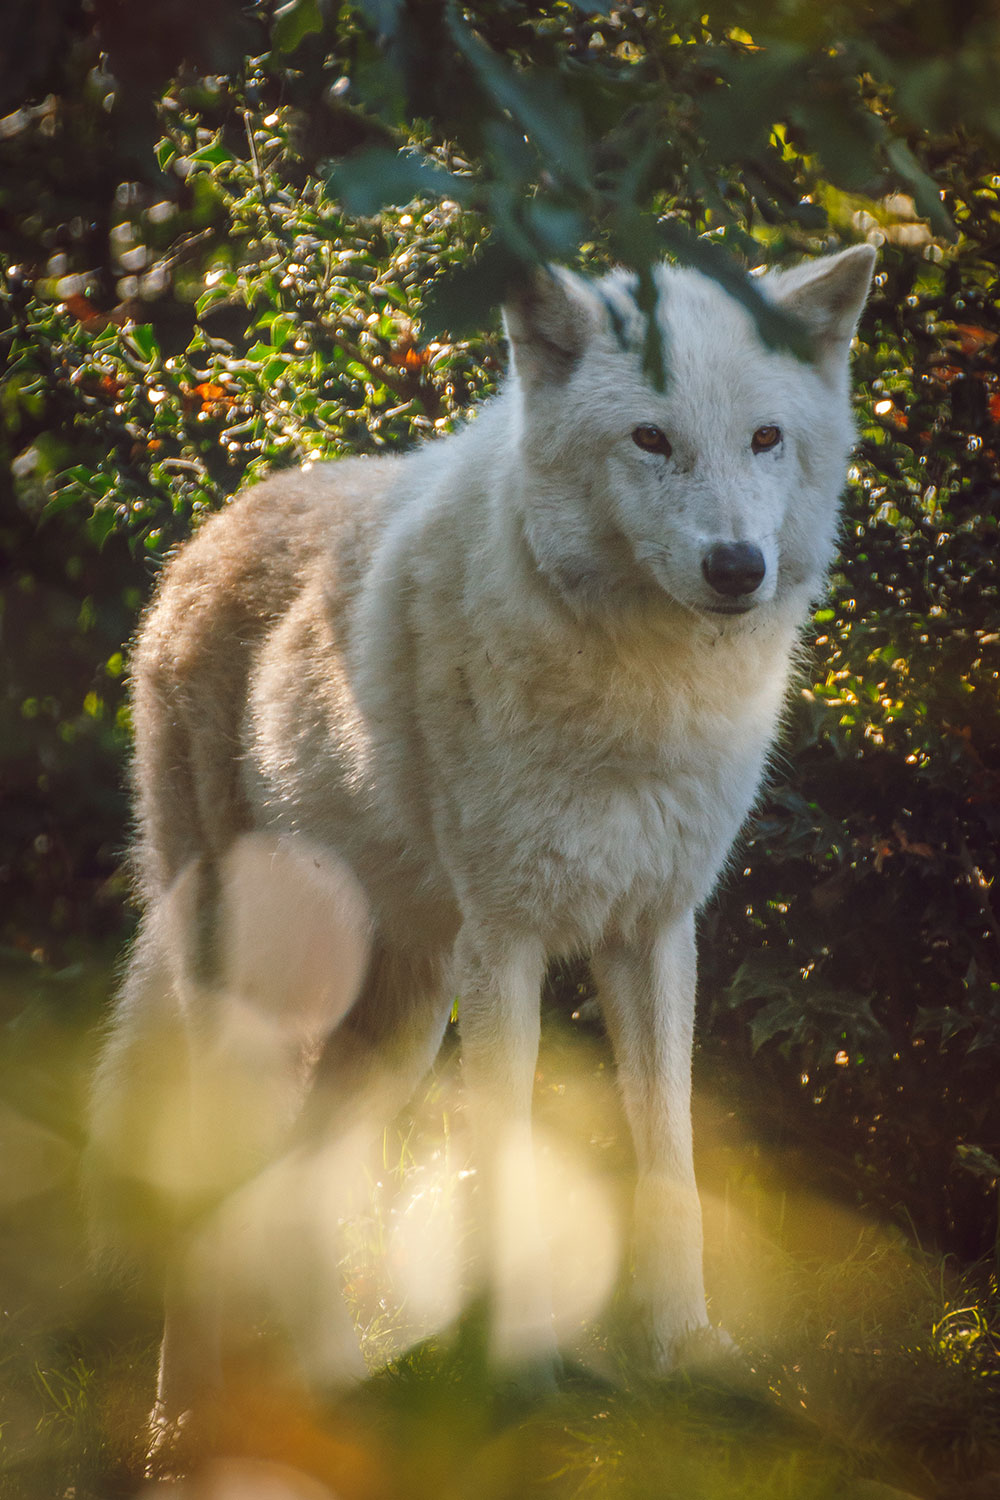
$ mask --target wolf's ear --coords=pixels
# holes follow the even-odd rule
[[[513,289],[504,305],[504,319],[516,371],[525,385],[558,383],[566,379],[582,357],[599,323],[598,307],[583,281],[559,267],[539,267]]]
[[[838,253],[807,262],[790,270],[771,273],[764,280],[777,305],[802,320],[814,337],[816,362],[823,373],[834,376],[845,367],[850,344],[870,287],[876,256],[874,248],[867,244],[853,246]]]

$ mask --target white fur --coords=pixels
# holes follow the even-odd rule
[[[686,1335],[707,1323],[688,1107],[695,976],[693,913],[708,895],[756,795],[780,713],[794,642],[831,559],[851,431],[847,352],[871,273],[872,254],[863,246],[758,283],[810,325],[817,345],[812,363],[764,346],[747,311],[697,272],[662,269],[658,312],[669,376],[662,392],[642,372],[643,325],[623,274],[594,286],[563,273],[542,278],[506,310],[515,370],[506,388],[460,435],[429,444],[404,460],[348,461],[269,481],[204,528],[169,571],[135,654],[141,867],[152,913],[183,876],[186,861],[224,852],[236,829],[265,829],[288,849],[306,837],[350,866],[370,905],[375,958],[358,1003],[331,1047],[327,1086],[352,1112],[400,1102],[432,1057],[457,989],[466,1079],[482,1159],[499,1359],[553,1355],[540,1233],[526,1232],[527,1249],[507,1243],[505,1202],[533,1195],[529,1122],[538,1033],[538,996],[547,957],[592,953],[638,1152],[635,1279],[654,1367],[669,1369]],[[760,549],[767,572],[741,614],[725,615],[701,565],[711,547],[742,542]],[[119,1035],[159,988],[135,981],[120,1011]],[[641,450],[631,434],[652,424],[669,437],[671,457]],[[755,430],[777,425],[783,440],[771,451],[753,452]],[[125,1090],[120,1067],[106,1066],[99,1098]],[[160,936],[170,967],[184,943]]]

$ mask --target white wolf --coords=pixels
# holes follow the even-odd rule
[[[541,274],[505,308],[514,369],[505,390],[461,432],[405,456],[321,464],[263,482],[206,524],[170,564],[139,636],[132,663],[143,927],[98,1069],[93,1108],[92,1174],[121,1209],[128,1178],[149,1181],[172,1202],[180,1238],[199,1198],[157,1101],[170,1068],[185,1076],[191,1160],[210,1156],[212,1131],[230,1132],[225,1165],[206,1170],[203,1199],[280,1148],[326,1032],[322,1096],[333,1132],[404,1103],[434,1057],[457,992],[465,1081],[480,1155],[496,1359],[555,1364],[540,1231],[511,1242],[506,1204],[532,1225],[530,1118],[543,972],[552,955],[590,954],[635,1144],[634,1288],[654,1369],[669,1369],[688,1335],[707,1325],[689,1102],[695,983],[694,922],[753,803],[778,722],[795,641],[832,557],[851,432],[848,349],[870,282],[874,252],[861,245],[758,280],[762,294],[803,322],[814,341],[809,362],[764,344],[749,313],[714,282],[693,271],[659,268],[657,312],[669,375],[661,391],[642,372],[646,324],[623,272],[593,284],[561,271]],[[160,1417],[170,1421],[191,1402],[209,1337],[209,1313],[174,1284],[161,1369]],[[219,1060],[254,1088],[258,1106],[228,1105]],[[222,995],[255,1021],[239,1042]],[[108,1231],[135,1239],[138,1219]]]

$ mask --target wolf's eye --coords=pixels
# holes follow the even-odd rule
[[[782,441],[782,434],[779,427],[771,425],[765,425],[755,431],[752,438],[752,451],[756,454],[770,450],[777,446]]]
[[[636,445],[644,451],[669,457],[672,451],[671,444],[662,430],[653,425],[640,425],[632,431],[632,438]]]

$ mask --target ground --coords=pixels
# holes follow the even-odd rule
[[[597,1028],[552,1016],[537,1078],[537,1107],[545,1200],[552,1203],[559,1327],[567,1348],[566,1379],[558,1394],[531,1404],[495,1384],[485,1371],[476,1304],[454,1291],[463,1269],[463,1200],[476,1187],[465,1142],[455,1049],[449,1047],[415,1108],[388,1129],[345,1219],[340,1269],[371,1375],[347,1397],[306,1388],[280,1330],[264,1317],[229,1372],[227,1398],[171,1466],[196,1475],[164,1489],[201,1500],[504,1500],[527,1497],[695,1500],[889,1500],[895,1490],[927,1500],[989,1500],[1000,1495],[1000,1343],[995,1274],[940,1259],[866,1213],[803,1187],[767,1157],[702,1071],[697,1127],[711,1312],[738,1345],[726,1360],[702,1362],[696,1350],[686,1371],[652,1384],[634,1378],[621,1352],[620,1223],[629,1188],[629,1154],[607,1053]],[[158,1312],[151,1297],[101,1282],[88,1265],[76,1174],[84,1093],[96,1019],[114,981],[108,952],[94,947],[57,971],[24,955],[6,955],[0,977],[7,1042],[0,1070],[0,1286],[0,1497],[108,1499],[145,1493],[143,1423],[154,1380]]]

